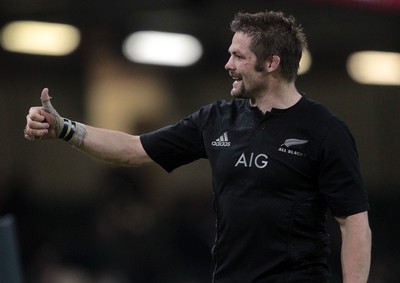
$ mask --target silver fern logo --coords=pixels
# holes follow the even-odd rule
[[[290,147],[294,146],[301,145],[308,143],[310,141],[301,139],[289,138],[291,139],[286,139],[284,143],[279,147],[278,151],[281,152],[301,157],[305,157],[306,155],[305,153],[297,150],[290,149]]]
[[[296,145],[300,145],[308,143],[308,140],[296,139],[292,138],[290,139],[286,139],[284,143],[280,146],[282,147],[283,146],[290,147]]]

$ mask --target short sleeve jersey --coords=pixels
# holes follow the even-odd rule
[[[303,96],[298,103],[287,109],[274,109],[264,114],[244,99],[234,99],[230,101],[218,101],[204,107],[175,124],[141,136],[141,141],[146,152],[151,158],[169,172],[180,166],[201,158],[207,158],[211,166],[214,195],[214,208],[216,212],[216,237],[212,252],[215,267],[213,278],[214,283],[324,282],[330,273],[326,258],[329,254],[329,238],[325,223],[328,210],[335,216],[346,216],[368,210],[367,194],[363,188],[355,143],[347,126],[322,105]]]

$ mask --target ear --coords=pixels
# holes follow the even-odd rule
[[[268,72],[272,72],[279,68],[280,62],[280,57],[276,55],[272,55],[274,56],[268,57],[270,58],[266,60],[266,69]]]

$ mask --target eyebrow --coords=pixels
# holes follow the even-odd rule
[[[228,48],[228,53],[235,55],[239,54],[242,55],[244,54],[240,51],[236,49],[234,49],[231,47]]]

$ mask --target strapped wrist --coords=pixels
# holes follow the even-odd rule
[[[57,133],[58,138],[62,139],[67,142],[71,145],[76,148],[80,148],[86,135],[86,129],[84,124],[69,120],[69,119],[60,117],[59,121],[60,127],[61,125],[63,126],[58,129],[58,135]]]
[[[63,118],[63,127],[61,130],[61,132],[58,137],[68,142],[76,132],[76,122],[74,121],[72,121],[66,118]]]

